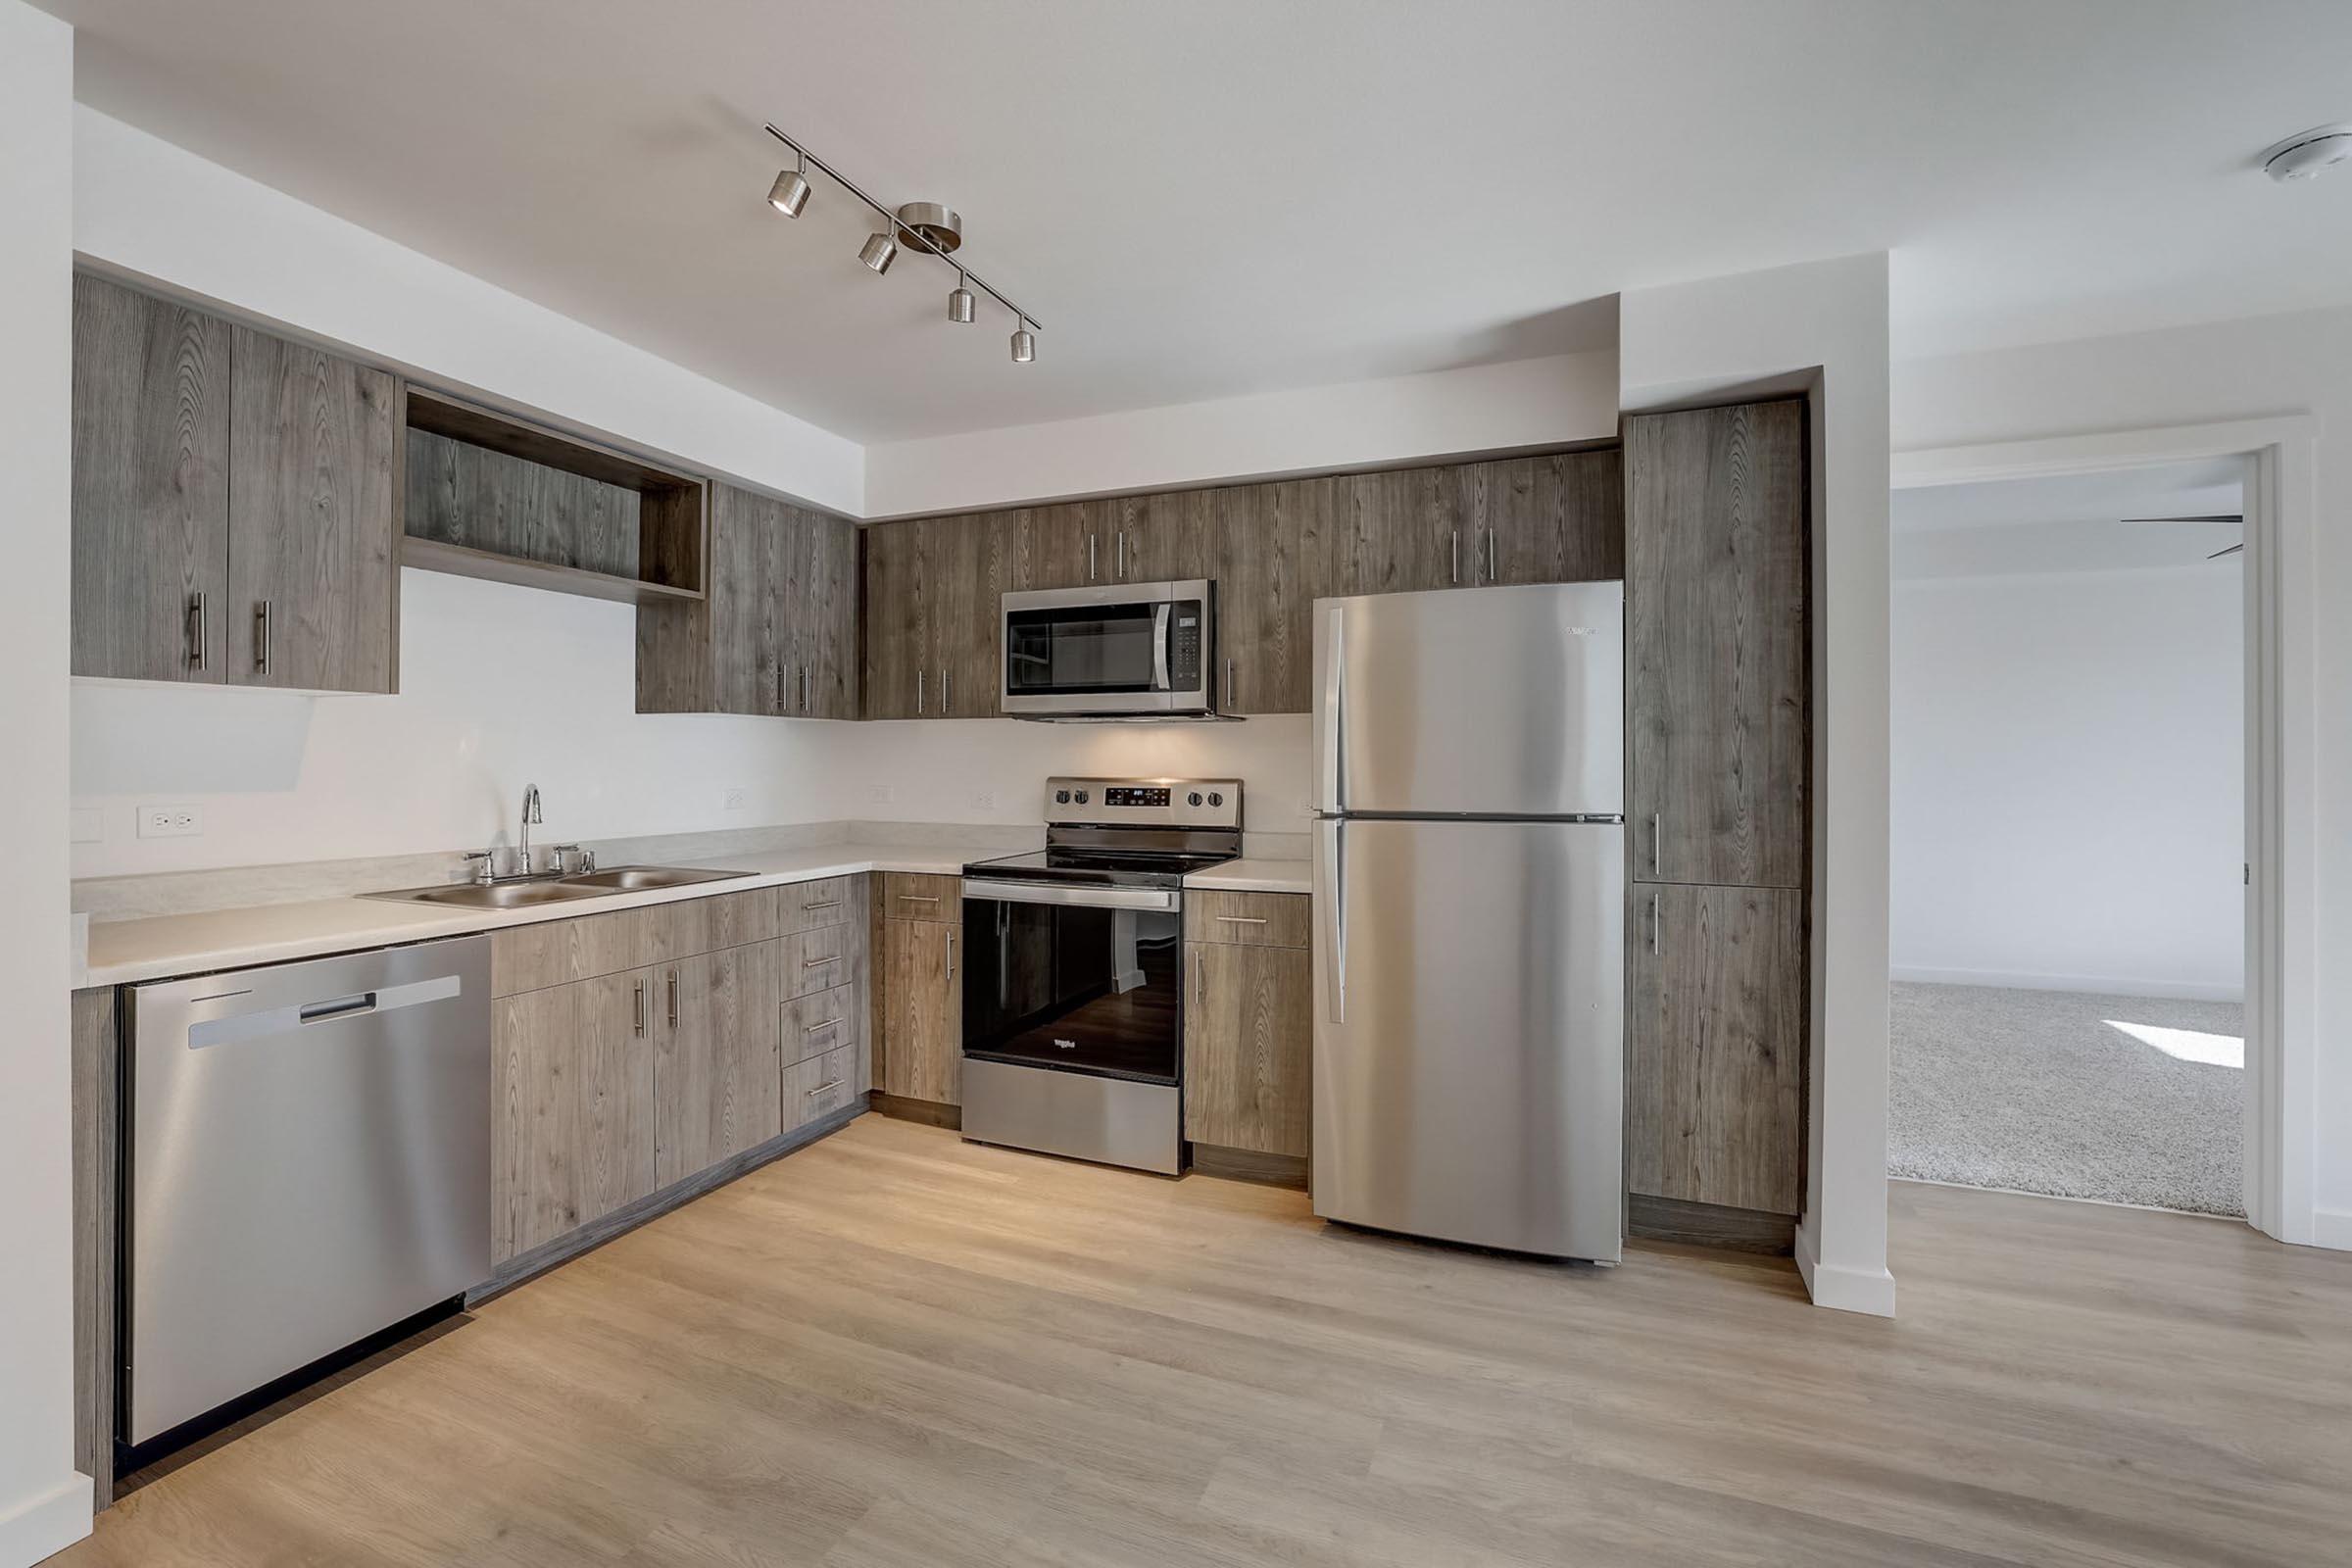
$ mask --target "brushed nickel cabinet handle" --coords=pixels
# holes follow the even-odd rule
[[[266,599],[258,605],[256,612],[256,670],[261,673],[269,673],[270,659],[270,603]]]
[[[786,691],[787,670],[785,665],[780,662],[776,666],[773,701],[775,709],[779,713],[787,711]]]
[[[1662,813],[1653,812],[1650,821],[1652,845],[1651,866],[1653,876],[1661,875],[1662,854]]]
[[[1098,578],[1097,556],[1097,535],[1090,533],[1088,544],[1089,558],[1089,580],[1094,582]]]
[[[634,986],[634,1032],[636,1036],[643,1037],[646,1031],[645,989],[643,982],[637,982]]]
[[[942,716],[948,716],[952,704],[952,669],[942,668],[942,688],[941,709]]]
[[[917,674],[917,710],[918,716],[924,715],[925,710],[925,671],[918,669]]]
[[[1496,531],[1490,527],[1487,531],[1488,553],[1488,583],[1498,582],[1498,559],[1496,545]]]
[[[924,896],[900,893],[896,896],[903,901],[913,902],[919,902],[936,905],[941,902],[939,896]]]
[[[815,958],[804,959],[804,969],[811,969],[840,961],[840,956],[827,956]]]
[[[1204,966],[1201,956],[1196,951],[1193,962],[1195,981],[1195,997],[1197,1003],[1203,1004],[1205,1000],[1204,981]]]
[[[1122,580],[1126,579],[1127,538],[1124,530],[1117,535],[1117,576]]]
[[[955,928],[949,927],[946,933],[946,979],[952,983],[955,978]]]
[[[807,1092],[807,1098],[816,1098],[834,1089],[841,1087],[844,1081],[837,1078],[827,1081]]]
[[[1449,531],[1449,579],[1452,584],[1459,585],[1459,528]]]
[[[804,912],[814,912],[819,910],[837,907],[841,906],[842,900],[833,900],[804,905]]]
[[[1650,900],[1651,928],[1650,933],[1650,950],[1653,956],[1657,955],[1661,952],[1662,920],[1659,896],[1653,894]]]
[[[193,595],[190,611],[193,627],[194,644],[190,659],[190,667],[201,671],[207,667],[207,650],[208,634],[206,594],[200,590]]]
[[[805,1036],[839,1026],[844,1020],[841,1016],[837,1016],[816,1024],[806,1026],[804,1030]]]
[[[674,1029],[678,1021],[678,973],[673,969],[667,973],[667,1024]]]
[[[808,668],[805,663],[800,674],[800,710],[806,713],[808,710],[809,705],[808,682]]]
[[[1230,923],[1260,926],[1268,925],[1269,920],[1263,917],[1217,916],[1213,918],[1220,923]]]
[[[1232,710],[1234,704],[1234,669],[1233,661],[1229,656],[1224,662],[1224,687],[1225,707],[1228,711]]]

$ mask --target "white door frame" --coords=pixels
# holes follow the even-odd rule
[[[2314,594],[2317,501],[2315,421],[2306,415],[1924,450],[1894,454],[1889,484],[1895,489],[2030,477],[2230,456],[2246,458],[2245,522],[2246,744],[2246,1125],[2244,1190],[2249,1223],[2278,1240],[2311,1246],[2315,1239],[2316,917],[2316,657]]]

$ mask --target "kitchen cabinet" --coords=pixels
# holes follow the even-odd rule
[[[638,710],[735,713],[771,716],[855,717],[857,647],[856,524],[735,486],[711,485],[708,580],[704,599],[647,603],[639,607]]]
[[[92,277],[77,275],[73,285],[72,672],[78,676],[222,682],[227,662],[227,614],[230,328],[226,321]]]
[[[780,1112],[782,941],[685,957],[660,970],[662,1004],[655,1033],[656,1187],[666,1186],[776,1136],[783,1129]]]
[[[1473,580],[1464,573],[1476,564],[1464,552],[1476,549],[1467,538],[1466,470],[1457,466],[1395,470],[1351,476],[1347,482],[1351,533],[1347,578],[1341,592],[1362,594],[1417,591],[1461,585]]]
[[[1306,712],[1312,706],[1312,601],[1351,591],[1352,480],[1317,477],[1215,491],[1217,512],[1221,710],[1235,713]]]
[[[1476,586],[1530,584],[1616,579],[1625,575],[1625,523],[1621,454],[1614,448],[1472,464],[1461,469],[1467,509],[1463,582]]]
[[[959,956],[960,936],[960,879],[951,876],[921,876],[892,873],[882,877],[881,950],[877,959],[880,1025],[874,1079],[882,1094],[942,1106],[960,1104],[961,1006]]]
[[[1188,894],[1186,959],[1189,985],[1185,1012],[1185,1137],[1198,1145],[1302,1160],[1307,1154],[1311,1114],[1312,965],[1306,939],[1308,899],[1300,894]]]
[[[391,374],[86,276],[74,281],[74,673],[384,694],[397,687],[398,568],[405,436],[403,384]]]
[[[1217,573],[1217,516],[1213,491],[1194,490],[1111,499],[1095,504],[1111,535],[1109,554],[1117,580],[1142,583],[1214,578]]]
[[[1629,812],[1636,880],[1752,887],[1800,887],[1807,872],[1810,768],[1807,519],[1804,405],[1782,401],[1628,417],[1624,427],[1627,545]]]
[[[1801,1209],[1804,1164],[1805,1056],[1808,1041],[1804,896],[1800,890],[1654,884],[1635,889],[1629,1006],[1626,1143],[1628,1187],[1632,1194],[1791,1216]]]
[[[651,968],[620,971],[508,997],[497,1003],[493,1040],[493,1260],[500,1266],[657,1190],[654,1020],[662,972]]]
[[[1007,579],[1008,543],[1018,545],[1020,535],[1005,514],[881,523],[865,530],[865,596],[871,619],[865,643],[865,717],[995,717],[999,711],[1001,596]]]
[[[1080,503],[1016,509],[997,515],[1006,562],[1004,591],[1045,590],[1091,586],[1109,579],[1101,560],[1102,540],[1098,508]]]

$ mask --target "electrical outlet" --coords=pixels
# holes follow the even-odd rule
[[[137,811],[137,835],[142,838],[156,838],[201,836],[202,831],[200,808],[190,806],[141,806]]]
[[[869,790],[869,803],[875,805],[889,805],[893,799],[893,788],[887,784],[876,784]]]
[[[737,787],[726,790],[723,800],[723,808],[730,811],[744,809],[747,803],[747,794],[744,788]]]

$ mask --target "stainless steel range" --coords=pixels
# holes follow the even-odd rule
[[[1241,853],[1242,784],[1237,780],[1054,778],[1047,785],[1048,844],[1042,851],[967,864],[963,869],[962,1131],[968,1139],[1171,1174],[1182,1165],[1183,878]]]

